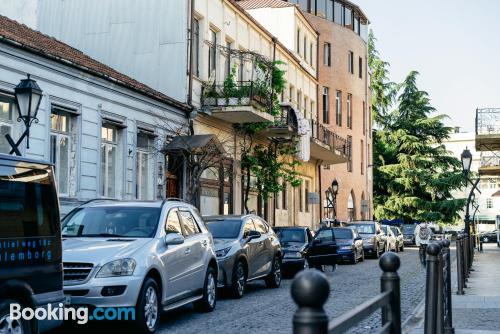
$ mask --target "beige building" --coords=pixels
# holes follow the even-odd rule
[[[259,1],[238,2],[227,0],[194,0],[192,34],[192,102],[197,115],[194,121],[194,134],[215,134],[229,158],[225,168],[204,171],[200,196],[200,208],[203,214],[238,214],[244,212],[245,179],[242,174],[240,164],[242,145],[245,139],[237,129],[242,124],[270,121],[275,125],[255,135],[255,142],[268,146],[272,141],[286,139],[292,136],[299,138],[300,151],[295,158],[302,163],[297,167],[302,183],[296,188],[290,186],[266,201],[260,198],[254,188],[255,179],[251,178],[248,208],[261,214],[273,225],[289,225],[318,226],[320,217],[319,189],[320,185],[319,173],[322,162],[334,163],[347,161],[342,147],[335,147],[334,138],[313,138],[311,128],[318,122],[317,107],[317,48],[318,34],[297,7],[280,1],[265,1],[279,7],[282,26],[269,27],[253,11],[263,7]],[[236,83],[239,89],[257,86],[262,77],[255,60],[261,58],[269,60],[275,59],[284,63],[279,67],[285,71],[286,88],[281,97],[282,104],[281,115],[273,118],[268,112],[268,106],[253,93],[237,99],[222,98],[225,80],[233,70],[236,77]],[[286,31],[304,31],[304,39],[290,38]]]

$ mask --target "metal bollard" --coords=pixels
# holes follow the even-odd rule
[[[445,266],[444,260],[445,261],[443,254],[443,245],[442,241],[438,241],[437,243],[440,248],[440,250],[437,256],[438,262],[437,270],[436,275],[437,293],[436,304],[436,322],[435,326],[437,333],[443,333],[444,329],[444,283],[443,271]]]
[[[437,312],[436,308],[437,304],[438,285],[437,278],[438,278],[439,262],[438,256],[441,250],[439,243],[432,243],[427,246],[427,269],[426,288],[425,311],[425,315],[424,334],[437,334],[436,322],[437,320]]]
[[[444,251],[446,260],[446,279],[444,283],[446,292],[445,297],[445,307],[444,332],[446,334],[454,334],[455,332],[453,327],[452,306],[452,297],[451,274],[451,254],[449,246],[451,244],[449,240],[443,240]]]
[[[401,313],[400,290],[400,278],[397,272],[400,266],[400,259],[394,252],[389,252],[384,254],[379,261],[379,265],[383,272],[381,279],[381,292],[392,291],[392,298],[389,306],[382,307],[382,326],[391,321],[391,325],[389,333],[394,334],[401,334]]]
[[[298,274],[292,283],[291,290],[292,298],[298,306],[293,318],[293,334],[328,334],[328,317],[323,307],[328,298],[330,291],[330,287],[325,275],[319,271],[315,270],[305,270]]]
[[[459,295],[463,295],[464,293],[463,289],[464,289],[463,265],[463,261],[462,236],[457,236],[456,243],[456,248],[457,270],[457,294]]]
[[[468,276],[468,267],[469,269],[468,260],[469,251],[468,249],[469,243],[469,239],[467,235],[465,235],[463,241],[463,246],[464,262],[463,260],[464,268],[464,278],[465,282],[467,282]]]

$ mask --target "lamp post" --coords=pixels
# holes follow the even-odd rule
[[[339,187],[338,181],[336,179],[332,181],[331,188],[331,189],[333,201],[332,203],[333,205],[333,217],[332,217],[335,221],[337,213],[336,212],[336,198],[338,193]]]
[[[27,74],[27,78],[22,80],[15,88],[15,99],[18,112],[18,116],[17,120],[24,123],[26,129],[16,143],[8,133],[6,138],[12,148],[10,154],[15,154],[19,156],[21,155],[18,147],[26,136],[27,142],[27,147],[29,150],[29,134],[30,128],[33,122],[38,123],[37,115],[42,96],[42,91],[36,82],[36,81],[30,78],[30,74]]]

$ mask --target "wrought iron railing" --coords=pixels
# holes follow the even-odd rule
[[[271,107],[269,98],[270,93],[265,85],[258,81],[241,81],[243,82],[238,82],[233,85],[215,84],[203,84],[201,102],[204,107],[217,107],[240,106],[249,106],[251,105],[263,110],[267,110]]]
[[[348,157],[350,153],[349,145],[346,139],[336,134],[320,123],[315,120],[311,119],[310,121],[311,131],[311,137],[330,147],[330,149]]]
[[[491,155],[481,156],[480,168],[481,167],[499,167],[500,165],[500,152],[498,152],[498,155]]]
[[[290,128],[293,132],[297,132],[298,130],[298,122],[296,114],[295,116],[295,112],[292,108],[288,107],[281,107],[279,113],[275,116],[274,123],[272,126],[274,128]]]
[[[485,135],[500,134],[500,108],[485,108],[481,109],[476,109],[476,135]]]

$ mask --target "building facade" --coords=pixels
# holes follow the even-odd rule
[[[338,0],[292,0],[288,2],[297,4],[315,29],[319,32],[318,51],[318,72],[319,90],[318,95],[319,119],[324,126],[348,140],[348,145],[350,149],[349,160],[347,164],[324,166],[321,172],[322,195],[324,211],[322,215],[326,217],[334,215],[326,191],[335,179],[339,183],[339,188],[335,205],[336,218],[343,221],[371,219],[373,215],[372,128],[370,83],[367,61],[367,40],[368,18],[358,6],[348,1]]]
[[[0,16],[0,103],[0,153],[9,153],[11,149],[4,136],[9,133],[16,141],[24,130],[24,125],[17,121],[17,111],[14,99],[14,87],[29,73],[44,91],[37,117],[30,130],[30,148],[26,148],[25,141],[20,147],[21,155],[54,163],[62,214],[83,201],[96,198],[105,198],[150,200],[165,197],[164,175],[165,163],[159,146],[163,138],[172,134],[157,125],[167,121],[186,127],[188,107],[147,86],[120,73],[73,48],[5,17]]]

